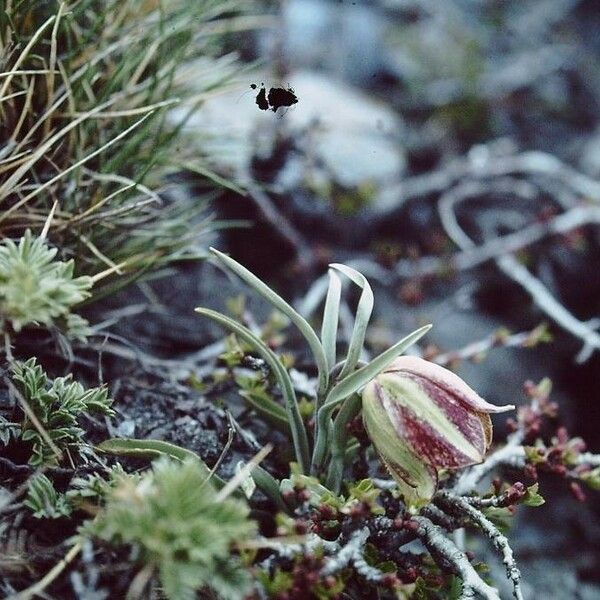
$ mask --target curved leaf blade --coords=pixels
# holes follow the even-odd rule
[[[359,272],[345,265],[334,263],[329,266],[339,271],[345,275],[356,285],[362,289],[355,317],[355,321],[345,363],[340,374],[340,380],[354,371],[360,357],[363,347],[367,328],[372,312],[374,304],[374,296],[370,285],[365,277]]]
[[[415,343],[431,329],[432,325],[426,325],[416,330],[379,355],[369,363],[348,376],[337,384],[329,393],[321,409],[332,408],[337,404],[352,394],[356,392],[381,371],[386,368],[389,364],[409,347]]]
[[[334,271],[329,269],[329,284],[324,308],[321,332],[321,339],[329,370],[331,370],[336,362],[336,349],[337,333],[341,295],[341,280]]]
[[[322,394],[327,388],[329,375],[327,360],[320,340],[308,322],[290,305],[256,276],[232,258],[211,247],[210,252],[225,266],[244,281],[266,300],[288,317],[299,330],[309,345],[316,361],[319,375],[319,390]]]
[[[195,308],[196,312],[212,320],[233,332],[250,345],[254,347],[272,370],[281,388],[285,401],[287,417],[291,431],[297,460],[303,470],[308,469],[309,459],[308,439],[305,427],[300,414],[294,389],[289,375],[274,353],[256,336],[248,329],[227,316],[212,310],[204,308]]]

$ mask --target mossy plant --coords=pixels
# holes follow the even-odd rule
[[[92,285],[92,278],[88,276],[74,277],[74,260],[64,261],[56,259],[57,249],[49,247],[43,238],[35,236],[28,229],[17,243],[8,238],[0,242],[0,315],[6,332],[8,327],[16,333],[28,325],[42,325],[49,328],[57,326],[70,336],[75,338],[84,339],[89,332],[87,321],[72,312],[73,308],[89,296]]]
[[[153,463],[153,469],[136,481],[125,475],[109,495],[105,509],[83,530],[87,534],[94,535],[112,543],[129,544],[138,549],[141,563],[158,574],[164,594],[170,600],[190,600],[197,597],[195,592],[205,587],[212,589],[222,600],[239,600],[249,588],[249,577],[232,551],[237,544],[254,535],[255,523],[248,518],[249,510],[245,502],[223,496],[215,490],[196,460],[188,459],[182,463],[163,458]]]
[[[76,457],[85,458],[91,447],[84,437],[84,431],[77,420],[83,415],[94,413],[108,415],[115,414],[110,406],[112,401],[108,396],[108,391],[105,387],[86,389],[69,375],[50,380],[34,357],[24,362],[15,362],[11,368],[13,381],[15,385],[14,391],[18,398],[22,420],[18,423],[6,421],[0,423],[0,428],[11,428],[11,438],[31,444],[31,454],[28,463],[35,466],[57,464],[63,457],[63,452],[68,452],[72,459]]]

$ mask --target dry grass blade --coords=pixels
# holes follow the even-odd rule
[[[0,236],[20,236],[27,227],[39,233],[55,200],[61,203],[52,228],[47,233],[50,243],[58,247],[63,257],[78,256],[78,270],[91,275],[106,267],[126,263],[135,271],[122,280],[197,252],[190,243],[208,226],[202,214],[219,180],[208,181],[201,196],[172,203],[162,201],[158,191],[166,175],[198,153],[196,142],[188,152],[180,142],[183,127],[169,124],[165,117],[172,104],[181,100],[194,110],[202,98],[225,87],[238,69],[234,59],[223,60],[226,32],[237,30],[246,18],[237,1],[205,0],[201,2],[145,0],[64,0],[46,3],[23,0],[3,4],[4,15],[0,20],[0,114]],[[190,78],[180,75],[201,56],[204,68],[215,75],[189,91]],[[118,285],[117,270],[110,285]]]

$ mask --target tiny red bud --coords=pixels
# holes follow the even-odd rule
[[[403,524],[403,528],[408,531],[415,532],[418,530],[419,526],[415,521],[409,520],[405,520]]]
[[[508,418],[507,420],[506,418],[506,426],[510,433],[514,432],[518,429],[518,425],[516,421],[512,418]]]
[[[558,475],[561,476],[565,476],[567,472],[567,470],[566,466],[561,464],[557,464],[552,467],[552,471]]]
[[[384,575],[380,582],[382,586],[392,589],[400,584],[398,577],[394,573],[389,573]]]
[[[576,500],[580,502],[584,502],[586,499],[586,495],[583,490],[579,484],[575,482],[571,482],[570,485],[570,490],[573,495],[576,499]]]
[[[300,519],[296,519],[294,523],[294,528],[296,532],[297,533],[302,535],[307,533],[309,529],[308,525],[306,521]]]
[[[562,444],[566,444],[567,443],[569,438],[567,430],[565,427],[559,427],[556,433],[558,441]]]
[[[532,465],[529,464],[524,467],[524,473],[535,483],[538,479],[538,474],[536,468]]]
[[[326,504],[321,504],[318,508],[318,512],[323,519],[330,520],[334,519],[337,515],[337,511],[331,506]]]
[[[296,494],[297,497],[300,502],[305,502],[309,500],[310,498],[310,492],[305,489],[301,489],[303,490],[299,490]]]

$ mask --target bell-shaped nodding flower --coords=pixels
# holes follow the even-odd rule
[[[398,484],[407,504],[417,506],[428,502],[436,491],[439,469],[457,469],[482,462],[492,439],[492,426],[489,414],[515,409],[513,405],[498,407],[485,401],[454,373],[438,365],[416,357],[404,356],[398,358],[366,385],[363,392],[363,420],[369,436],[380,457]]]

